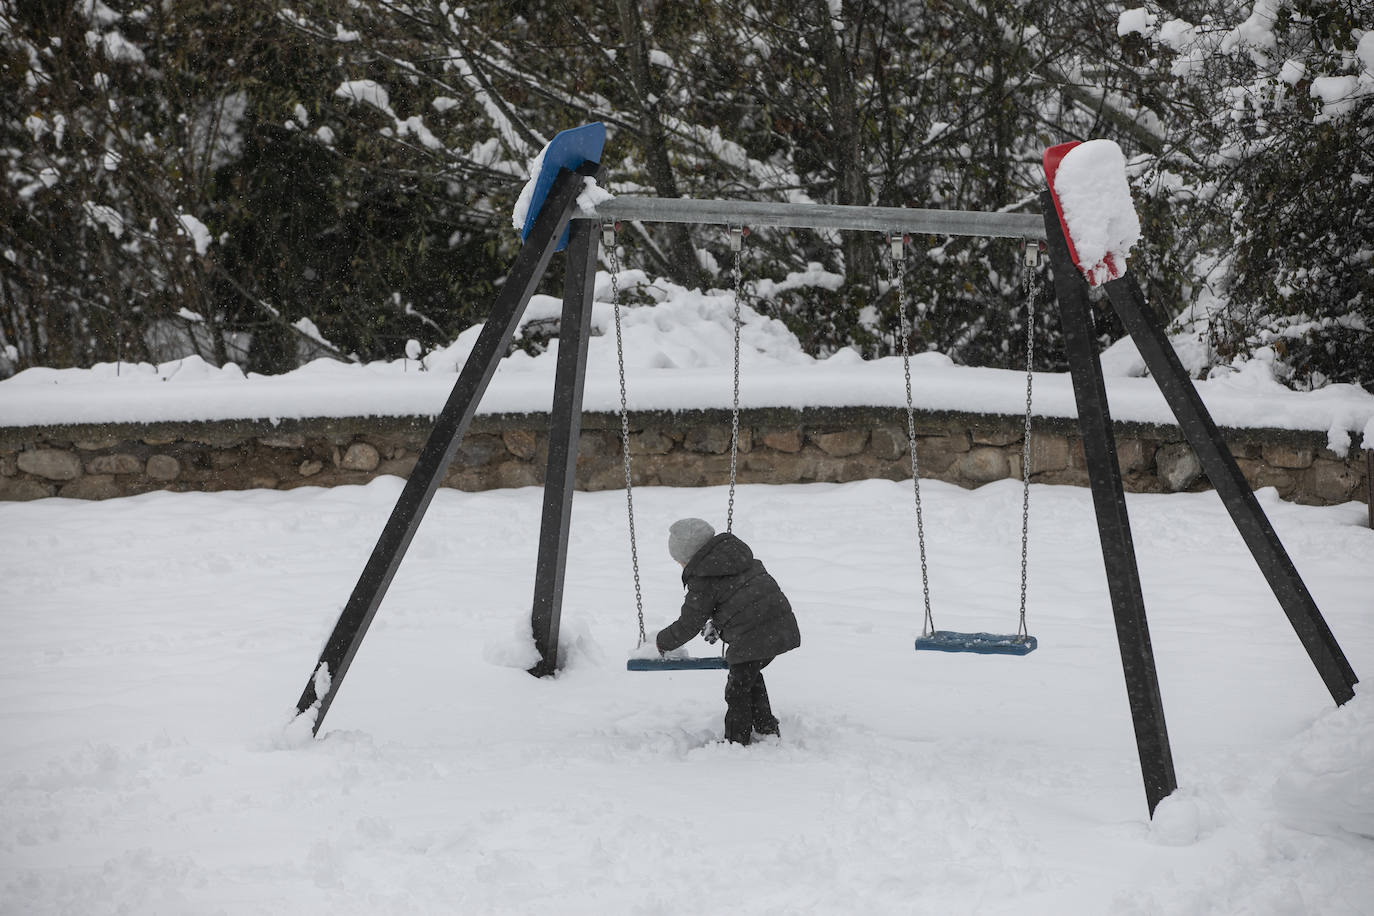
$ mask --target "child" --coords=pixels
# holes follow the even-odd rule
[[[682,580],[687,591],[679,618],[656,635],[656,646],[661,653],[678,648],[700,632],[723,639],[728,646],[726,657],[729,668],[726,684],[725,739],[747,746],[754,732],[763,735],[779,735],[779,722],[772,712],[761,671],[778,655],[800,646],[800,629],[789,602],[772,576],[742,540],[730,533],[717,534],[706,521],[688,517],[669,526],[669,554],[683,566]]]

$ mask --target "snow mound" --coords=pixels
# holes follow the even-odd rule
[[[280,376],[246,373],[232,362],[218,368],[195,355],[162,363],[106,363],[87,369],[30,368],[0,382],[0,426],[17,427],[91,423],[134,423],[375,416],[433,416],[438,414],[485,327],[477,324],[433,350],[408,345],[405,357],[364,363],[321,357]],[[628,269],[614,278],[622,294],[621,323],[628,405],[633,411],[718,409],[732,405],[734,291],[690,289]],[[789,291],[802,286],[827,286],[838,279],[815,266],[778,280],[760,278],[740,306],[741,404],[744,408],[903,407],[903,364],[898,357],[866,359],[847,347],[823,359],[809,355],[779,315],[787,314]],[[1374,441],[1374,396],[1354,385],[1332,385],[1310,392],[1289,391],[1263,356],[1195,383],[1215,421],[1223,427],[1296,429],[1324,431],[1337,455]],[[538,294],[530,300],[515,335],[518,342],[539,341],[541,345],[515,349],[502,359],[477,409],[481,414],[547,411],[556,367],[562,299]],[[1025,378],[1021,371],[955,365],[948,355],[932,351],[910,357],[916,408],[1019,415],[1025,409]],[[586,411],[618,411],[620,398],[611,274],[597,273],[583,406]],[[1144,423],[1171,423],[1175,421],[1133,344],[1127,339],[1102,354],[1114,418]],[[1037,417],[1077,417],[1076,404],[1067,373],[1035,373],[1033,410]],[[1171,337],[1186,368],[1193,372],[1208,360],[1194,329]],[[323,338],[312,322],[297,323],[310,338]]]
[[[483,661],[496,666],[528,670],[540,662],[540,655],[535,645],[529,619],[523,616],[514,620],[506,639],[490,639],[483,647]]]
[[[1167,846],[1189,846],[1215,831],[1223,822],[1217,801],[1186,788],[1179,788],[1160,802],[1155,811],[1149,827],[1149,838],[1154,843]]]
[[[1303,832],[1322,835],[1352,835],[1374,839],[1374,781],[1370,777],[1374,770],[1374,703],[1367,697],[1357,695],[1355,699],[1319,718],[1309,730],[1299,737],[1273,788],[1274,809],[1284,823]]]

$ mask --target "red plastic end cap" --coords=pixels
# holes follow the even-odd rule
[[[1043,154],[1042,161],[1048,187],[1053,201],[1063,234],[1066,240],[1070,256],[1074,264],[1082,271],[1075,246],[1064,217],[1062,207],[1055,189],[1055,177],[1063,159],[1071,150],[1080,145],[1080,141],[1072,141],[1047,148]]]

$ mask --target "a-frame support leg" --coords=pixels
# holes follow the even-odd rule
[[[1179,423],[1211,483],[1216,490],[1335,702],[1340,705],[1353,698],[1356,676],[1245,479],[1168,340],[1163,327],[1153,313],[1134,277],[1129,274],[1104,285],[1108,296]]]
[[[1052,197],[1046,191],[1042,196],[1050,256],[1093,499],[1147,803],[1151,816],[1160,802],[1178,787],[1168,736],[1106,394],[1093,326],[1087,285],[1071,259]]]
[[[509,345],[522,314],[543,275],[584,186],[583,177],[596,171],[594,163],[573,171],[560,172],[504,284],[485,325],[446,402],[365,567],[346,604],[297,703],[298,715],[313,711],[312,731],[317,733],[445,471],[455,455],[480,401]]]
[[[575,221],[570,234],[553,403],[550,419],[549,446],[531,622],[532,633],[541,661],[529,673],[542,677],[555,673],[558,666],[558,644],[569,529],[576,470],[598,246],[598,227],[590,220]]]

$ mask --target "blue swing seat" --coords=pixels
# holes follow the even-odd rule
[[[930,634],[920,636],[915,641],[915,650],[970,653],[981,654],[1025,655],[1036,649],[1038,644],[1035,637],[1015,634],[967,633],[938,630]]]
[[[690,657],[674,658],[668,657],[646,658],[632,658],[627,660],[627,670],[632,671],[708,670],[729,668],[724,656],[711,656],[709,657]]]

